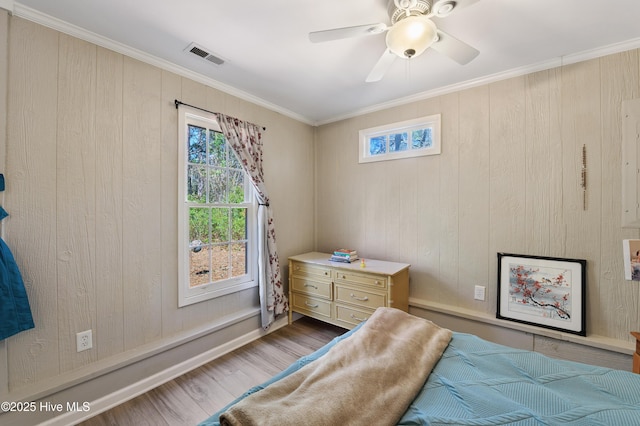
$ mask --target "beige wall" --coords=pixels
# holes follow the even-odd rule
[[[362,256],[411,263],[411,297],[415,305],[438,306],[439,310],[489,321],[496,313],[497,252],[505,252],[587,259],[587,341],[604,340],[624,348],[630,348],[629,330],[640,329],[640,294],[638,282],[624,281],[622,261],[622,239],[639,237],[637,230],[621,229],[621,100],[639,97],[639,51],[632,51],[514,78],[321,126],[316,135],[317,170],[316,207],[317,250],[328,251],[338,246],[356,247]],[[442,155],[358,165],[358,130],[437,113],[442,115]],[[584,211],[580,183],[583,143],[586,147],[588,168],[587,207]],[[474,285],[487,286],[486,302],[473,300]]]
[[[193,81],[20,18],[6,16],[2,10],[2,19],[8,23],[7,141],[0,148],[2,165],[8,183],[4,205],[11,215],[4,223],[4,236],[20,265],[37,327],[12,337],[0,344],[0,393],[5,399],[45,394],[164,350],[215,329],[236,317],[255,311],[258,306],[257,292],[253,289],[179,309],[177,305],[177,115],[174,99],[266,126],[264,161],[266,181],[274,211],[282,268],[288,256],[313,248],[313,127]],[[75,333],[92,328],[95,349],[76,353]],[[259,328],[259,322],[254,312],[250,327]],[[227,341],[239,336],[226,334]]]

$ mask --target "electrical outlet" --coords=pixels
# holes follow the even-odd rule
[[[484,301],[485,299],[485,291],[486,287],[484,286],[475,285],[474,295],[474,299],[477,300]]]
[[[85,331],[77,333],[76,336],[77,348],[77,352],[85,351],[92,348],[92,330],[90,329]]]

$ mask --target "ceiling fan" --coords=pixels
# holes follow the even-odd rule
[[[417,57],[430,47],[439,52],[448,56],[464,66],[478,55],[479,51],[438,28],[431,18],[444,18],[463,5],[467,6],[479,0],[389,0],[388,10],[391,21],[391,26],[381,23],[353,26],[313,32],[309,33],[310,41],[316,43],[359,36],[379,34],[386,31],[386,49],[367,77],[366,82],[380,81],[388,69],[397,57],[408,59]]]

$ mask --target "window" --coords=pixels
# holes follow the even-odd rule
[[[440,154],[440,114],[367,129],[359,131],[359,162],[362,163],[420,156]]]
[[[252,186],[235,154],[228,144],[213,116],[181,105],[179,111],[179,215],[179,306],[183,306],[255,286],[253,275],[255,260],[255,218],[256,202]]]

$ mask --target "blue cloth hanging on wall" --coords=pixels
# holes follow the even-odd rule
[[[34,323],[27,295],[21,275],[16,262],[9,248],[4,241],[0,237],[0,340],[4,339],[25,330],[34,328]],[[0,220],[8,215],[0,206]]]

